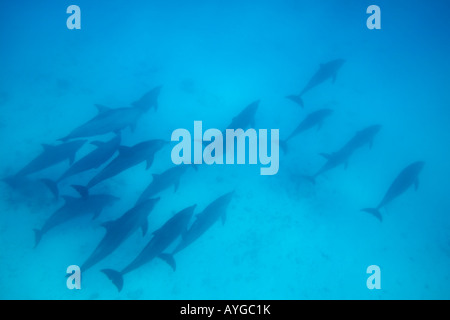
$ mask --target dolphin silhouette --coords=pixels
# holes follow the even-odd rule
[[[418,176],[422,170],[424,166],[425,162],[421,161],[417,161],[409,165],[401,171],[392,183],[381,201],[376,208],[367,208],[360,210],[366,212],[367,212],[375,216],[381,223],[382,219],[380,209],[385,206],[399,196],[405,192],[410,186],[414,185],[416,191],[419,185]]]
[[[319,69],[313,76],[309,81],[300,94],[296,95],[291,95],[287,96],[287,98],[298,104],[303,108],[304,104],[302,98],[305,93],[326,81],[331,78],[333,83],[335,82],[338,71],[346,61],[343,59],[336,59],[324,64],[321,64]]]

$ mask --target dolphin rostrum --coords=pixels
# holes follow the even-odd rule
[[[419,185],[418,176],[422,170],[425,163],[422,161],[418,161],[409,165],[401,171],[399,175],[395,179],[392,183],[381,201],[376,208],[368,208],[362,209],[362,211],[370,213],[374,215],[378,219],[382,222],[382,217],[380,211],[381,208],[386,206],[386,205],[406,191],[410,186],[414,185],[416,191]]]
[[[132,234],[139,228],[142,228],[143,235],[146,234],[148,227],[148,222],[147,218],[160,198],[155,198],[153,199],[149,199],[134,207],[125,213],[119,218],[115,220],[107,222],[101,225],[106,229],[106,234],[93,252],[81,267],[81,271],[85,271],[102,260],[114,251]]]
[[[128,273],[140,267],[158,257],[159,258],[165,261],[175,270],[176,268],[175,262],[172,255],[163,253],[165,249],[171,245],[180,235],[186,232],[187,226],[192,216],[196,205],[194,205],[184,209],[176,214],[171,218],[159,229],[153,232],[153,237],[147,245],[133,261],[120,272],[110,269],[105,269],[101,270],[113,283],[120,292],[123,286],[123,276]]]
[[[321,64],[319,69],[313,76],[309,81],[300,94],[296,95],[290,95],[286,97],[298,104],[303,108],[304,104],[302,98],[303,95],[310,90],[326,81],[331,78],[334,84],[338,71],[346,61],[343,59],[336,59],[324,64]]]

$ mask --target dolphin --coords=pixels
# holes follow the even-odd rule
[[[256,100],[245,107],[239,114],[232,118],[232,120],[225,130],[222,131],[222,135],[224,140],[225,145],[226,133],[226,129],[240,129],[247,130],[250,126],[254,128],[255,124],[255,115],[257,110],[259,106],[260,100]],[[204,140],[202,145],[207,146],[210,142]]]
[[[230,202],[234,194],[234,190],[221,196],[215,200],[210,204],[200,213],[196,217],[196,219],[192,225],[187,232],[183,234],[182,239],[180,243],[175,249],[172,254],[173,255],[187,247],[202,235],[221,217],[222,223],[225,223],[226,217],[226,212]],[[171,261],[173,258],[166,256],[166,260]]]
[[[341,148],[336,152],[329,154],[321,153],[320,155],[327,159],[327,161],[314,175],[310,176],[305,175],[302,177],[314,184],[316,177],[340,165],[345,165],[346,168],[349,159],[353,151],[347,148]]]
[[[311,113],[306,116],[288,137],[284,140],[280,140],[280,146],[286,154],[288,150],[287,147],[287,142],[291,139],[299,134],[316,126],[320,129],[324,120],[332,114],[334,110],[328,109],[321,109]]]
[[[104,163],[110,159],[118,149],[120,144],[121,138],[119,133],[114,138],[107,142],[95,141],[90,143],[98,147],[95,150],[85,156],[76,162],[55,181],[48,179],[41,179],[48,187],[57,198],[59,194],[59,191],[57,185],[59,182],[69,177],[80,173],[86,171],[100,167]]]
[[[231,122],[227,127],[226,129],[241,129],[245,130],[250,127],[254,128],[255,124],[255,115],[257,110],[259,106],[260,100],[256,100],[244,108],[237,116],[233,117]],[[226,136],[224,133],[224,137]]]
[[[83,145],[87,140],[77,140],[75,141],[69,142],[61,144],[55,146],[44,144],[42,144],[43,148],[43,152],[13,176],[3,180],[7,181],[11,181],[17,178],[22,178],[26,176],[40,171],[55,165],[68,159],[71,165],[74,160],[76,153]]]
[[[326,153],[319,154],[328,160],[321,169],[311,176],[302,176],[315,185],[315,178],[320,175],[338,166],[343,164],[347,168],[349,159],[354,152],[358,149],[362,147],[367,144],[372,147],[374,138],[381,128],[381,125],[374,125],[366,128],[362,130],[356,132],[354,136],[340,149],[336,152],[330,154]]]
[[[376,135],[380,130],[382,126],[380,125],[373,125],[368,127],[367,127],[357,132],[356,133],[352,138],[344,147],[354,151],[362,147],[367,144],[368,144],[370,149],[372,148],[374,138]]]
[[[174,192],[176,192],[178,188],[181,176],[185,173],[189,165],[178,165],[167,170],[160,174],[153,174],[153,179],[152,181],[143,192],[139,198],[137,204],[155,195],[173,185],[174,185]],[[197,169],[195,166],[193,168]]]
[[[152,199],[149,199],[136,206],[129,210],[116,220],[106,222],[101,225],[107,230],[105,235],[96,248],[84,263],[81,268],[81,270],[85,271],[105,258],[118,248],[124,241],[140,227],[144,235],[146,234],[148,227],[148,222],[147,218],[160,198],[156,198]]]
[[[168,143],[168,142],[158,139],[150,140],[139,143],[131,147],[119,146],[119,154],[111,162],[89,181],[86,187],[88,189],[105,180],[115,176],[120,173],[144,161],[147,161],[147,170],[152,165],[155,153],[159,151],[162,147]]]
[[[138,100],[132,103],[133,106],[146,111],[153,107],[156,111],[158,107],[158,99],[162,86],[157,86],[149,91],[145,94]]]
[[[303,108],[304,104],[302,98],[305,93],[326,81],[331,78],[334,84],[336,77],[339,70],[346,61],[343,59],[338,59],[330,61],[324,64],[321,64],[319,69],[313,76],[309,81],[300,94],[296,95],[290,95],[286,97],[298,104]]]
[[[171,218],[159,229],[153,232],[153,237],[147,245],[133,261],[120,272],[112,269],[105,269],[101,270],[113,283],[120,292],[123,287],[123,276],[128,273],[150,262],[157,257],[165,261],[175,270],[176,266],[172,256],[168,254],[163,253],[165,249],[171,245],[180,235],[186,232],[187,226],[193,214],[196,205],[194,205],[184,209],[176,214]]]
[[[139,100],[133,103],[133,107],[118,108],[114,109],[98,104],[95,105],[99,114],[87,122],[76,128],[66,136],[59,140],[64,141],[82,137],[89,137],[103,135],[112,132],[117,132],[129,127],[134,131],[138,120],[140,119],[142,115],[148,111],[152,106],[156,108],[158,95],[160,90],[160,86],[152,90],[156,90],[152,94],[148,93]]]
[[[392,183],[381,201],[376,208],[367,208],[360,210],[373,214],[381,223],[382,219],[380,209],[405,192],[410,186],[414,185],[416,191],[419,185],[418,176],[422,170],[424,166],[425,162],[421,161],[417,161],[409,165],[401,171],[399,175],[395,179]]]
[[[235,129],[233,130],[240,129],[245,130],[251,127],[254,128],[255,124],[255,115],[257,110],[259,106],[260,100],[256,100],[245,107],[237,116],[233,117],[231,122],[222,133],[223,140],[223,144],[226,145],[226,130],[229,129]],[[202,143],[205,148],[207,146],[211,143],[208,141],[203,141]],[[227,152],[224,148],[222,156]],[[214,153],[217,151],[215,149]],[[218,154],[219,156],[222,154]]]
[[[94,215],[93,219],[97,218],[100,213],[106,206],[110,206],[120,198],[106,194],[97,194],[95,195],[89,195],[79,198],[68,196],[62,196],[65,201],[65,204],[51,215],[45,222],[41,229],[34,229],[35,235],[35,247],[38,245],[43,235],[55,227],[67,222],[72,219],[92,213]],[[73,186],[77,190],[78,192],[78,186]]]

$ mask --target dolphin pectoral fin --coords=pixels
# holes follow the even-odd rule
[[[72,166],[73,162],[74,164],[75,154],[71,154],[73,155],[70,155],[68,159],[69,159],[69,165]]]
[[[311,184],[315,185],[316,183],[315,176],[302,175],[301,177],[305,179],[311,183]]]
[[[41,144],[41,145],[45,152],[46,151],[47,151],[55,147],[51,146],[53,145],[45,144]]]
[[[41,239],[43,234],[42,230],[37,229],[33,229],[33,230],[35,234],[35,244],[34,248],[36,248],[39,243]]]
[[[111,269],[104,269],[100,271],[103,272],[113,283],[117,288],[119,292],[122,290],[123,286],[123,277],[122,273]]]
[[[417,191],[419,186],[419,181],[417,177],[415,181],[414,180],[415,191]]]
[[[93,105],[96,107],[99,114],[106,112],[111,110],[112,109],[103,105],[97,104]]]
[[[188,231],[188,229],[186,225],[181,233],[181,239],[184,240]]]
[[[224,212],[221,217],[222,223],[222,225],[224,225],[226,221],[226,212]]]
[[[301,106],[301,108],[304,108],[304,104],[302,99],[301,98],[301,94],[299,95],[290,95],[285,97],[287,98]]]
[[[362,209],[361,211],[369,213],[373,215],[381,222],[382,222],[382,217],[380,212],[378,208],[364,208],[366,209]]]
[[[81,197],[86,198],[89,196],[89,189],[87,187],[79,185],[71,185],[71,187],[77,191],[81,196]]]
[[[159,258],[164,261],[172,267],[173,271],[176,271],[176,263],[174,258],[173,255],[169,254],[161,253],[163,254],[158,255],[158,259]]]
[[[2,181],[8,185],[12,188],[13,188],[18,185],[18,180],[17,176],[9,176],[2,179],[0,180]]]
[[[287,139],[285,140],[279,140],[279,145],[284,154],[287,154],[288,150]]]
[[[52,180],[48,179],[42,179],[39,181],[43,182],[52,193],[55,197],[57,200],[59,196],[59,191],[57,185],[57,183]]]
[[[97,147],[100,147],[105,144],[104,142],[100,141],[93,141],[89,143]]]
[[[129,127],[132,133],[134,133],[136,129],[137,125],[137,122],[134,122],[130,124]]]
[[[92,220],[96,220],[98,218],[102,211],[101,209],[96,209],[98,210],[95,210],[93,215]]]
[[[114,225],[114,221],[108,221],[101,224],[101,226],[105,228],[108,233],[109,228],[110,230],[113,225]]]
[[[317,131],[321,131],[320,130],[322,127],[323,122],[321,120],[317,125]]]
[[[142,235],[145,236],[148,230],[148,223],[147,219],[145,219],[141,226],[142,231]]]
[[[328,160],[330,160],[332,157],[332,155],[328,153],[320,153],[318,154]]]
[[[153,162],[154,158],[153,154],[151,157],[147,159],[146,170],[148,170],[151,166]]]
[[[120,155],[126,156],[132,153],[131,151],[131,147],[125,146],[119,146],[118,148],[119,154],[122,154]]]
[[[177,192],[179,186],[180,180],[181,179],[177,179],[174,184],[174,193]]]
[[[159,179],[158,178],[159,176],[160,178],[161,174],[157,174],[155,173],[153,174],[152,175],[153,180]]]
[[[79,199],[71,196],[64,195],[60,197],[65,201],[66,204],[71,202],[73,201],[77,201],[75,200]]]

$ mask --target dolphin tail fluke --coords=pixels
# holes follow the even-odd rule
[[[123,286],[123,277],[122,273],[119,272],[111,269],[104,269],[100,271],[103,272],[113,283],[117,288],[119,292],[122,290]]]
[[[297,95],[290,95],[285,97],[287,98],[301,106],[303,108],[304,108],[304,104],[302,98],[301,99],[301,94]]]
[[[76,185],[72,185],[71,187],[75,189],[81,196],[81,197],[85,198],[89,196],[89,190],[86,186]]]
[[[167,263],[172,267],[173,271],[176,271],[176,263],[174,258],[172,254],[163,254],[165,253],[161,254],[158,257]]]
[[[39,243],[41,239],[43,234],[42,230],[37,229],[33,229],[33,230],[35,234],[35,244],[34,248],[36,248]]]
[[[362,209],[361,211],[369,213],[373,215],[381,222],[382,222],[382,217],[380,212],[378,208],[364,208],[366,209]]]
[[[59,196],[59,192],[57,184],[55,181],[48,179],[42,179],[39,181],[43,182],[55,197],[57,200]]]
[[[280,148],[281,148],[285,155],[286,154],[287,154],[288,151],[287,140],[280,140],[279,143]]]
[[[316,183],[315,176],[302,175],[302,178],[306,179],[308,181],[312,184],[315,185]]]

